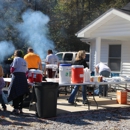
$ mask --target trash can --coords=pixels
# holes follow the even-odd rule
[[[58,83],[52,82],[44,82],[40,83],[36,83],[34,87],[36,98],[36,113],[38,117],[43,118],[47,118],[54,117],[56,116],[57,108],[57,99],[58,85],[59,87]]]

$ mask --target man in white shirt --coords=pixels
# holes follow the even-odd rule
[[[49,78],[54,78],[56,76],[58,69],[57,71],[59,64],[59,60],[58,58],[55,54],[54,55],[52,50],[48,50],[48,55],[46,57],[46,63],[47,65],[52,64],[54,65],[52,66],[56,65],[57,65],[57,68],[54,68],[57,70],[52,69],[52,67],[51,68],[46,66],[46,72]]]
[[[46,58],[46,63],[49,64],[55,64],[59,65],[59,60],[58,58],[55,54],[54,55],[52,50],[48,50],[48,54]]]
[[[98,74],[104,77],[109,77],[111,72],[110,68],[106,65],[103,63],[102,62],[98,63],[95,67],[97,75]],[[108,86],[109,85],[102,85],[104,86],[100,85],[99,88],[99,96],[107,96]]]

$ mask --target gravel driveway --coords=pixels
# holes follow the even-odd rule
[[[93,110],[80,112],[76,112],[64,114],[61,114],[56,117],[47,119],[36,118],[35,114],[29,114],[27,113],[19,116],[13,115],[8,111],[6,112],[0,111],[0,130],[28,130],[26,129],[33,130],[64,130],[73,130],[77,129],[84,130],[130,130],[130,107],[126,108],[111,108],[107,109]]]

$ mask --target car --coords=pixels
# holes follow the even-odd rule
[[[73,64],[73,63],[75,60],[77,53],[78,52],[60,52],[56,53],[56,54],[59,60],[60,64]],[[86,58],[85,59],[87,64],[89,65],[89,57],[90,53],[86,53]]]

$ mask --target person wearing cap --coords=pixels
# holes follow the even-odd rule
[[[21,113],[22,115],[23,101],[24,95],[28,94],[29,92],[28,84],[26,76],[27,69],[28,70],[26,61],[23,58],[23,54],[21,50],[16,50],[14,53],[14,58],[12,64],[10,66],[10,70],[12,77],[10,85],[8,91],[8,102],[13,101],[13,105],[14,109],[12,112],[14,114],[19,114]]]
[[[110,68],[106,65],[103,63],[102,62],[98,63],[95,67],[97,75],[98,74],[104,77],[109,77],[111,72]],[[109,85],[99,85],[99,96],[107,96],[108,86]]]
[[[84,50],[80,50],[82,51],[78,51],[75,62],[74,61],[74,65],[83,65],[85,69],[87,67],[88,69],[88,65],[85,60],[86,54]],[[74,101],[77,93],[79,89],[79,85],[75,85],[73,90],[72,91],[68,100],[68,103],[73,104],[75,104]],[[86,97],[86,86],[84,85],[82,85],[82,90],[83,104],[88,104],[88,101]]]
[[[28,69],[38,69],[42,70],[42,65],[40,56],[34,53],[33,49],[30,47],[29,47],[27,51],[27,53],[24,57],[24,58],[27,63]]]

